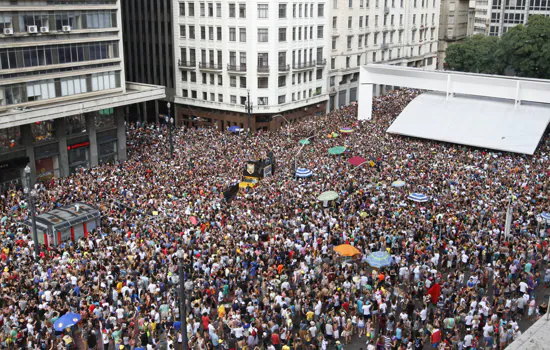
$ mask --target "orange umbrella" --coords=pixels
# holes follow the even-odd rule
[[[356,248],[348,244],[344,244],[334,247],[334,251],[340,254],[341,255],[350,257],[361,254],[361,252]]]

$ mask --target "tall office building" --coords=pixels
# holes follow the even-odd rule
[[[550,16],[550,1],[546,0],[478,0],[475,5],[476,9],[475,14],[474,34],[483,34],[493,36],[502,36],[510,28],[520,24],[526,24],[530,15],[541,15]]]
[[[186,125],[193,125],[197,122],[216,127],[221,130],[234,126],[254,130],[269,129],[302,116],[325,112],[327,95],[326,88],[326,60],[328,53],[326,42],[327,29],[326,24],[327,14],[325,1],[314,0],[305,2],[291,1],[187,1],[174,1],[175,57],[179,67],[176,79],[176,102],[178,119]],[[247,113],[249,102],[253,106],[249,126]]]
[[[443,69],[445,61],[445,53],[448,46],[467,37],[468,33],[469,13],[470,0],[441,0],[441,14],[439,18],[439,24],[438,69]]]
[[[124,59],[127,79],[137,82],[165,86],[168,101],[173,101],[175,93],[175,79],[177,75],[174,52],[172,0],[120,0],[122,11],[122,26],[124,41]],[[157,100],[139,105],[135,105],[132,111],[141,121],[158,122],[159,115],[167,112],[166,103]]]
[[[329,79],[328,83],[329,99],[329,109],[344,105],[357,100],[357,95],[359,68],[363,64],[377,63],[421,67],[428,69],[434,69],[436,64],[440,0],[331,0],[329,13],[330,43]],[[381,87],[377,87],[378,94]]]
[[[119,0],[87,0],[82,2],[65,0],[46,0],[34,1],[0,0],[0,185],[21,182],[24,175],[23,170],[29,164],[32,179],[44,180],[54,176],[66,176],[82,168],[88,168],[104,162],[123,161],[126,157],[126,140],[124,106],[165,97],[165,87],[126,82],[122,45],[121,17]]]

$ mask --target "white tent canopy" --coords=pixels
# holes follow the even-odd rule
[[[445,93],[427,92],[414,99],[386,131],[390,133],[478,147],[532,155],[536,149],[550,120],[550,105],[542,104],[522,104],[515,108],[514,104],[506,100],[476,96],[456,95],[450,99],[446,99]]]

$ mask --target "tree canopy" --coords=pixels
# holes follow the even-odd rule
[[[510,29],[500,38],[481,35],[475,35],[460,42],[450,45],[446,51],[447,69],[467,72],[491,74],[502,74],[506,73],[526,77],[550,79],[550,18],[540,15],[531,15],[526,25],[518,25]]]

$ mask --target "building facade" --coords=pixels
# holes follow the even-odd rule
[[[357,100],[358,81],[360,66],[372,63],[381,63],[406,66],[423,67],[427,69],[435,69],[437,55],[440,0],[330,0],[330,13],[328,24],[330,28],[330,55],[328,79],[329,103],[330,110]],[[377,93],[381,92],[380,87],[376,87]]]
[[[122,41],[120,5],[118,0],[88,0],[84,2],[57,0],[25,1],[0,0],[0,183],[3,187],[13,183],[21,183],[24,167],[30,165],[32,180],[46,180],[54,176],[66,176],[83,168],[88,168],[102,163],[126,160],[126,144],[124,106],[166,96],[163,87],[129,83],[125,80]]]
[[[468,35],[469,12],[470,0],[441,0],[441,13],[439,21],[439,33],[438,56],[438,69],[443,69],[445,61],[445,53],[448,46],[467,37]]]
[[[326,46],[326,18],[328,14],[324,1],[315,0],[306,2],[288,1],[275,2],[250,0],[244,1],[188,1],[174,1],[173,13],[177,16],[174,24],[175,56],[178,63],[175,98],[178,121],[188,126],[206,124],[222,130],[235,125],[244,129],[267,130],[303,116],[326,112],[326,82],[328,50]],[[250,122],[247,114],[249,101],[252,108]]]
[[[478,0],[475,5],[476,9],[475,14],[474,34],[481,34],[493,36],[501,36],[511,28],[519,24],[526,24],[530,15],[541,15],[550,16],[550,1],[546,0]]]
[[[124,61],[126,69],[126,78],[131,81],[162,86],[166,87],[167,100],[173,101],[175,94],[175,79],[177,75],[177,67],[175,61],[174,50],[172,0],[121,0],[122,16],[122,26],[124,41]],[[157,100],[139,105],[135,105],[133,111],[139,121],[146,122],[159,122],[159,115],[167,113],[166,104]]]

